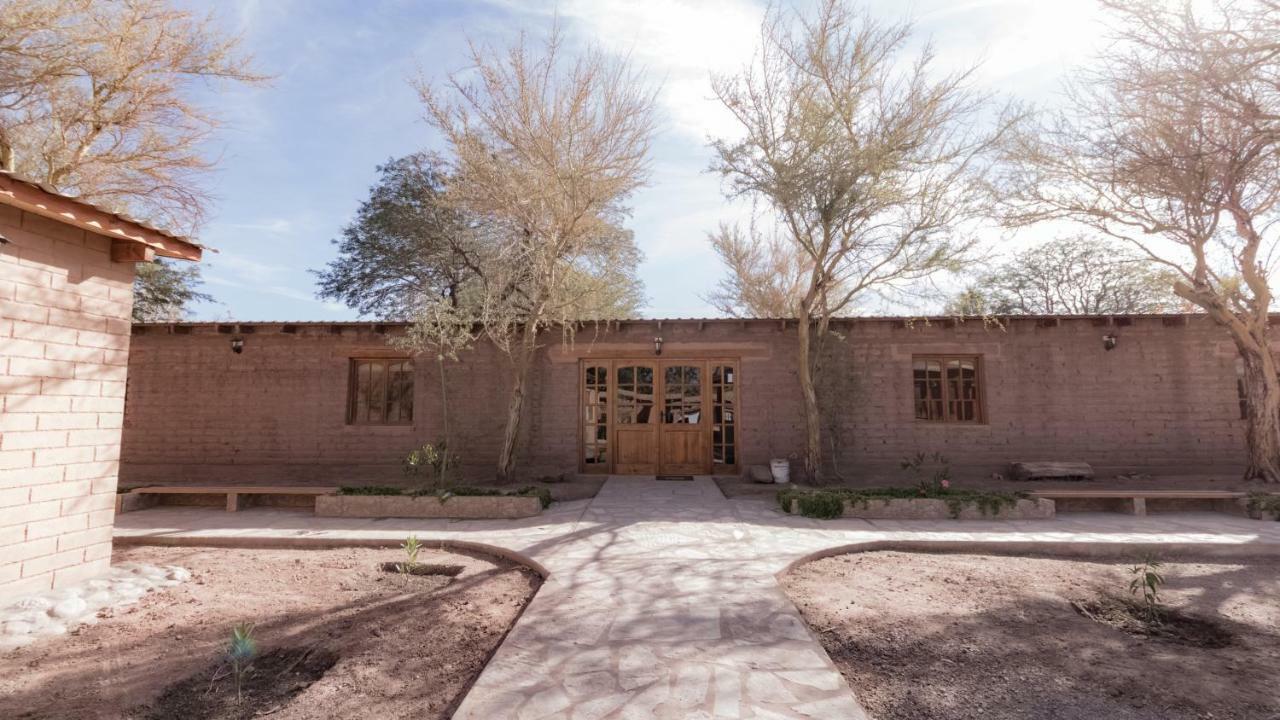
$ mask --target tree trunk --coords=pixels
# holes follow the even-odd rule
[[[16,156],[12,147],[0,139],[0,170],[7,172],[14,172],[16,168]]]
[[[515,369],[511,394],[509,401],[506,426],[498,460],[497,475],[498,482],[502,484],[510,483],[514,478],[515,453],[520,429],[528,375],[536,347],[537,331],[535,322],[527,322],[523,330],[519,349],[514,357]]]
[[[442,440],[444,445],[443,460],[441,467],[445,470],[441,474],[448,473],[451,466],[450,459],[453,454],[453,447],[450,428],[450,417],[447,393],[447,380],[444,354],[437,353],[437,361],[439,374],[442,426]]]
[[[1248,464],[1245,474],[1245,480],[1260,480],[1266,482],[1280,482],[1280,381],[1274,356],[1264,340],[1262,344],[1237,342],[1244,369],[1243,385],[1245,394],[1246,434]]]
[[[812,482],[818,481],[821,464],[821,421],[813,374],[811,338],[811,321],[808,308],[805,303],[801,303],[801,316],[798,322],[798,374],[801,390],[805,420],[806,441],[804,459],[804,467],[807,478]]]

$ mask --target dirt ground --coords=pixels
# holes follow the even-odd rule
[[[521,566],[486,556],[423,550],[418,562],[464,566],[456,577],[402,575],[381,571],[379,563],[403,559],[399,549],[253,550],[198,548],[121,548],[113,560],[183,566],[194,573],[191,582],[147,595],[140,603],[69,634],[0,655],[0,718],[227,718],[265,715],[273,720],[329,717],[447,718],[539,586],[540,578]],[[245,700],[237,704],[225,656],[234,625],[253,622],[259,660],[245,680]]]
[[[1039,558],[877,552],[833,557],[803,565],[784,577],[783,586],[875,720],[937,719],[1172,720],[1267,720],[1280,715],[1280,562],[1271,560],[1239,564],[1178,562],[1163,567],[1167,582],[1161,599],[1174,612],[1213,623],[1229,641],[1226,647],[1207,647],[1138,635],[1084,617],[1070,604],[1106,597],[1127,599],[1132,563],[1090,562]]]

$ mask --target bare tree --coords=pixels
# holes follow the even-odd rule
[[[1203,310],[1226,330],[1243,360],[1247,423],[1248,479],[1280,482],[1280,380],[1276,358],[1269,344],[1269,313],[1274,300],[1269,280],[1275,258],[1277,206],[1280,201],[1280,38],[1276,4],[1223,4],[1206,11],[1148,1],[1108,3],[1116,40],[1081,81],[1069,86],[1069,106],[1027,127],[1012,145],[1010,170],[1005,179],[1013,192],[1008,220],[1019,225],[1051,220],[1070,219],[1131,244],[1175,274],[1174,293]]]
[[[222,32],[212,17],[198,18],[161,0],[0,0],[0,167],[117,211],[125,211],[169,228],[189,232],[199,225],[209,201],[201,182],[214,165],[201,151],[201,145],[219,124],[214,112],[191,101],[193,85],[202,81],[259,82],[265,79],[250,69],[250,58],[239,51],[239,38]]]
[[[450,152],[446,200],[476,221],[478,238],[464,257],[480,283],[479,320],[487,337],[510,356],[513,366],[512,386],[497,472],[500,482],[512,479],[530,367],[542,332],[554,325],[571,334],[576,321],[598,317],[619,306],[618,267],[634,266],[639,258],[632,235],[621,227],[630,212],[625,202],[647,177],[647,155],[654,124],[654,94],[625,60],[612,60],[596,47],[573,59],[563,57],[558,30],[553,29],[545,44],[531,48],[524,37],[505,51],[470,45],[471,68],[434,87],[421,80],[417,84],[431,124],[443,135]]]
[[[988,97],[969,88],[970,71],[942,75],[932,70],[933,51],[927,47],[913,59],[905,58],[910,24],[885,24],[839,0],[824,0],[811,18],[773,8],[762,26],[762,43],[751,66],[738,75],[714,80],[714,93],[739,122],[745,135],[739,140],[716,140],[714,169],[723,175],[732,196],[748,196],[766,206],[806,277],[797,285],[790,313],[799,317],[797,365],[806,421],[805,471],[815,479],[821,472],[821,420],[814,379],[831,319],[868,291],[894,291],[940,271],[959,268],[975,242],[966,231],[987,209],[984,156],[1000,133],[976,129]],[[752,232],[743,255],[769,257],[770,236]]]
[[[717,288],[707,299],[717,310],[734,317],[788,318],[794,314],[797,300],[803,295],[803,287],[809,276],[804,256],[784,238],[775,235],[766,239],[761,238],[753,227],[746,235],[739,227],[723,224],[710,237],[713,248],[728,271],[726,277],[720,281]]]
[[[1184,303],[1172,293],[1172,274],[1126,245],[1081,236],[1060,238],[1017,253],[1014,257],[983,274],[948,305],[947,313],[959,315],[1072,315],[1154,313],[1176,311]]]

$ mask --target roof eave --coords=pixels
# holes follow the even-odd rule
[[[0,202],[123,243],[143,245],[144,251],[140,253],[116,253],[113,247],[113,257],[119,256],[123,259],[144,260],[155,255],[182,260],[199,261],[203,254],[203,247],[183,238],[172,236],[69,197],[46,191],[38,186],[0,172]]]

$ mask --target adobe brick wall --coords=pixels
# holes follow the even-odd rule
[[[63,586],[106,571],[109,561],[127,368],[134,265],[111,262],[109,239],[0,204],[0,233],[11,242],[0,246],[0,502],[0,597]]]
[[[994,329],[977,322],[911,325],[885,320],[862,320],[838,328],[845,339],[834,345],[836,380],[824,389],[838,409],[840,470],[850,475],[900,480],[898,461],[918,451],[945,453],[960,477],[985,476],[1016,460],[1078,460],[1093,463],[1101,472],[1234,473],[1242,469],[1243,431],[1235,396],[1235,352],[1221,331],[1204,319],[1135,318],[1117,325],[1086,317],[1049,325],[1028,318]],[[415,425],[408,427],[362,427],[345,425],[348,358],[392,353],[375,325],[299,325],[284,333],[280,325],[144,327],[133,338],[123,444],[122,483],[351,483],[400,481],[400,460],[412,447],[440,436],[439,388],[434,362],[421,359],[416,366]],[[533,374],[518,466],[526,478],[576,469],[579,358],[623,354],[650,358],[655,334],[664,336],[664,359],[685,355],[741,357],[740,456],[746,465],[801,452],[803,432],[795,369],[794,328],[772,321],[692,323],[632,322],[612,331],[583,330],[571,346],[550,338]],[[447,368],[455,443],[471,477],[491,477],[505,417],[509,369],[501,354],[483,345]],[[988,423],[976,426],[938,425],[913,421],[911,355],[954,352],[983,355]],[[232,354],[229,339],[246,329],[244,353]],[[1119,346],[1107,353],[1102,335],[1116,333]]]

